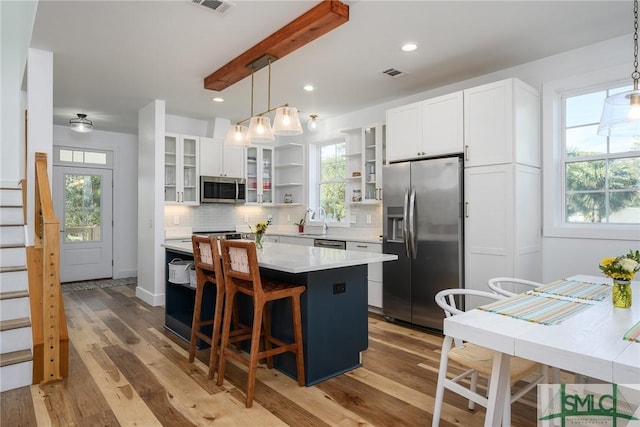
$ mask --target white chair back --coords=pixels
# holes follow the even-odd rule
[[[497,294],[509,297],[520,293],[514,290],[518,289],[525,289],[523,292],[530,289],[542,286],[542,283],[528,280],[511,277],[496,277],[488,280],[488,287]],[[512,289],[510,290],[505,288],[508,286]]]

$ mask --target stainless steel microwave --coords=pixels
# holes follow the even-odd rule
[[[246,185],[245,179],[241,178],[217,177],[201,176],[200,181],[200,203],[219,203],[240,204],[245,203]]]

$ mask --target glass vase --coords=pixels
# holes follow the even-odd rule
[[[613,283],[612,292],[612,300],[614,307],[623,308],[630,308],[632,304],[632,290],[630,281],[620,280],[614,279]]]
[[[262,249],[263,245],[262,246],[262,241],[263,233],[255,233],[255,244],[257,249]]]

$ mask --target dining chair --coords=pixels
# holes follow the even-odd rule
[[[488,287],[497,294],[509,297],[517,294],[521,292],[505,289],[510,284],[512,289],[520,289],[522,292],[542,286],[542,283],[513,277],[496,277],[488,280]]]
[[[196,273],[196,289],[189,349],[189,362],[194,362],[197,340],[200,339],[210,345],[209,367],[208,376],[212,380],[215,371],[217,350],[220,340],[225,288],[217,240],[215,236],[194,235],[192,237],[193,256]],[[215,285],[215,303],[212,318],[202,319],[202,306],[204,295],[204,289],[207,284]],[[212,327],[211,334],[207,333],[207,325]]]
[[[297,372],[297,379],[300,386],[305,385],[305,379],[300,296],[307,288],[303,285],[285,283],[261,277],[257,257],[256,247],[254,241],[230,240],[222,240],[221,245],[223,274],[225,278],[226,302],[224,314],[217,384],[222,386],[227,358],[231,358],[247,366],[248,372],[246,398],[246,407],[251,408],[254,396],[257,365],[260,360],[267,359],[267,368],[273,368],[273,356],[287,352],[295,353]],[[291,302],[293,333],[293,342],[286,342],[271,335],[271,301],[288,298]],[[252,326],[248,327],[240,326],[232,330],[231,322],[234,302],[239,293],[249,296],[253,303],[253,313]],[[250,339],[250,351],[248,355],[229,345]],[[261,348],[261,341],[264,341],[264,348]]]
[[[512,277],[496,277],[488,280],[488,287],[493,291],[498,294],[506,297],[510,297],[516,295],[521,292],[523,292],[543,286],[543,284],[539,282]],[[552,366],[544,366],[547,376],[550,369],[551,373],[550,377],[553,383],[560,383],[560,369]],[[511,286],[511,290],[505,289],[507,286]]]
[[[487,397],[478,393],[477,388],[479,374],[489,378],[492,370],[494,352],[486,348],[445,335],[443,343],[439,368],[432,423],[432,427],[439,426],[445,388],[453,391],[469,400],[468,409],[473,410],[476,402],[486,408],[488,404]],[[547,380],[544,370],[540,369],[540,374],[534,375],[537,368],[542,368],[538,363],[513,356],[510,363],[510,380],[507,392],[510,404],[505,406],[503,417],[503,426],[511,426],[511,404],[541,383]],[[467,296],[480,297],[492,301],[504,299],[504,296],[488,292],[469,289],[458,288],[442,290],[436,294],[435,301],[445,312],[445,316],[449,317],[463,312],[456,302],[456,298],[460,301]],[[447,372],[450,360],[467,370],[458,375],[448,379]],[[511,395],[511,386],[524,379],[530,382]],[[466,378],[470,379],[468,388],[459,383]]]

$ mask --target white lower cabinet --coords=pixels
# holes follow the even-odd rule
[[[382,310],[382,262],[368,264],[368,305]],[[378,253],[382,253],[382,244],[376,243],[347,242],[346,249],[348,250]]]
[[[314,239],[310,238],[301,237],[283,236],[279,236],[279,243],[294,244],[294,245],[307,246],[314,246]]]

